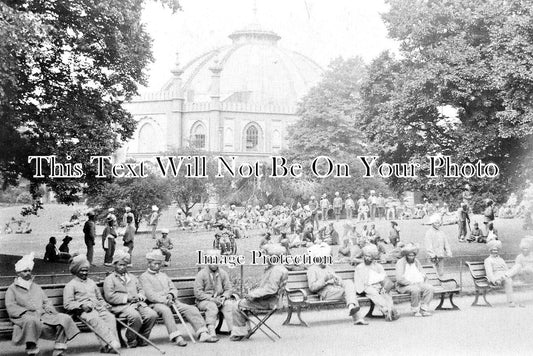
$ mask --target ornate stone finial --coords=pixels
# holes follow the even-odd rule
[[[171,71],[171,72],[174,76],[179,77],[183,72],[183,71],[180,66],[179,57],[179,51],[176,51],[176,56],[174,68]]]

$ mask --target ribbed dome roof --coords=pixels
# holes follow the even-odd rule
[[[255,23],[228,35],[233,43],[208,52],[194,59],[182,68],[181,78],[186,102],[206,102],[210,100],[210,89],[212,73],[211,68],[220,67],[220,100],[227,102],[266,105],[294,105],[320,78],[323,69],[314,61],[299,53],[278,47],[277,43],[281,37],[273,31],[265,30]],[[162,90],[171,90],[173,83],[171,79]]]

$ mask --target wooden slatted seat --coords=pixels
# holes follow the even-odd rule
[[[313,307],[319,308],[323,306],[345,305],[345,300],[329,301],[321,300],[318,294],[310,292],[308,285],[306,271],[289,271],[288,281],[285,289],[288,303],[288,314],[286,320],[282,323],[285,325],[294,325],[309,326],[301,317],[301,313],[302,309]],[[440,302],[435,310],[458,310],[459,308],[453,303],[453,296],[459,293],[460,289],[458,283],[453,279],[440,279],[435,269],[432,265],[424,265],[423,268],[428,278],[428,282],[435,288],[435,295],[440,296]],[[353,280],[354,276],[354,267],[341,267],[334,272],[343,280]],[[373,312],[375,306],[369,298],[359,295],[357,299],[360,304],[369,304],[370,308],[366,317],[376,317]],[[396,281],[395,272],[395,266],[385,265],[384,268],[389,278],[394,282]],[[393,291],[392,296],[395,302],[402,300],[409,300],[409,294],[403,294]],[[296,311],[300,324],[289,324],[294,311]],[[442,307],[446,296],[448,295],[451,307]]]
[[[464,261],[469,270],[470,274],[473,279],[475,288],[475,298],[471,306],[484,306],[493,307],[487,300],[486,295],[489,291],[503,289],[503,285],[499,286],[491,284],[487,279],[486,275],[486,271],[484,265],[484,261]],[[520,280],[513,280],[513,288],[529,288],[533,287],[533,283],[526,283]],[[514,264],[514,260],[506,260],[506,264],[510,269]],[[478,300],[480,295],[484,298],[485,304],[478,304]]]
[[[187,276],[183,277],[179,277],[171,278],[178,291],[178,300],[183,303],[193,305],[195,304],[194,287],[195,276]],[[63,306],[63,290],[66,284],[50,284],[46,285],[40,285],[43,290],[49,298],[52,304],[58,312],[66,312]],[[13,330],[13,325],[9,318],[5,304],[5,296],[8,286],[0,287],[0,334],[10,334]],[[223,322],[223,314],[219,312],[219,323],[216,331],[219,332]],[[77,326],[83,331],[87,331],[83,324],[81,322],[77,322]],[[103,296],[103,282],[97,282]],[[179,322],[179,318],[176,315],[176,322]],[[158,322],[162,322],[161,317]]]

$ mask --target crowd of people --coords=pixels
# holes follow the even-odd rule
[[[249,335],[250,327],[246,310],[272,310],[280,302],[291,266],[268,263],[258,286],[240,299],[234,292],[227,272],[214,262],[204,266],[197,274],[194,286],[195,305],[184,304],[178,300],[178,292],[171,279],[161,269],[167,259],[159,248],[146,253],[147,269],[139,277],[127,272],[132,258],[125,248],[117,250],[112,259],[113,272],[105,278],[102,293],[99,287],[89,276],[91,264],[85,255],[74,255],[70,260],[69,269],[73,277],[63,290],[64,314],[57,312],[44,292],[32,279],[33,253],[22,258],[15,265],[17,277],[6,293],[6,308],[14,327],[12,339],[16,345],[25,345],[27,354],[34,355],[39,352],[38,338],[52,336],[55,340],[53,356],[60,356],[66,352],[67,343],[80,332],[70,316],[76,317],[98,336],[101,353],[114,353],[120,349],[116,318],[123,320],[127,345],[130,349],[154,344],[148,339],[158,317],[162,318],[171,342],[180,348],[188,345],[176,326],[174,314],[190,323],[199,341],[210,343],[219,341],[216,331],[217,315],[222,311],[231,334],[230,341],[241,341]],[[306,266],[307,281],[310,291],[319,295],[323,301],[345,300],[349,317],[357,325],[368,325],[357,301],[357,295],[366,295],[384,315],[387,321],[397,320],[400,316],[391,296],[392,291],[409,294],[412,315],[416,317],[428,317],[432,315],[430,305],[434,291],[418,258],[419,246],[410,242],[400,245],[394,282],[389,278],[380,262],[379,248],[371,242],[362,247],[360,260],[355,262],[353,279],[341,279],[331,267],[323,262]],[[492,240],[487,245],[489,254],[484,263],[489,283],[504,287],[509,307],[523,307],[522,303],[516,303],[513,293],[513,277],[533,282],[533,237],[525,237],[520,243],[521,252],[512,268],[508,268],[506,263],[499,255],[502,245],[500,240]],[[440,220],[435,216],[425,238],[425,249],[441,274],[442,258],[452,256],[445,235],[439,230]],[[268,241],[261,246],[265,254],[281,256],[290,252],[281,244]],[[312,245],[306,252],[313,257],[332,256],[331,246],[321,243]],[[205,256],[220,256],[220,250],[204,251]]]

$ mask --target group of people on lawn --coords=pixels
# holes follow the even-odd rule
[[[131,258],[126,250],[118,250],[113,257],[114,272],[107,276],[103,284],[103,294],[98,286],[88,275],[91,264],[85,255],[76,255],[71,259],[69,268],[74,277],[64,288],[64,309],[87,325],[98,335],[103,353],[115,352],[120,346],[116,325],[117,316],[127,324],[126,340],[128,348],[146,346],[152,329],[158,317],[162,318],[171,342],[179,346],[186,346],[186,342],[179,332],[174,317],[174,312],[182,315],[192,326],[200,342],[218,342],[215,327],[219,311],[223,313],[233,341],[239,341],[247,337],[250,329],[245,310],[272,310],[280,301],[288,276],[288,268],[282,265],[267,265],[259,285],[240,300],[233,293],[228,274],[216,265],[208,265],[197,274],[194,289],[196,305],[183,304],[178,299],[178,292],[170,278],[160,270],[166,259],[160,249],[154,249],[146,255],[148,269],[137,278],[127,270]],[[419,249],[416,244],[408,243],[401,246],[401,257],[396,263],[395,284],[387,275],[383,267],[378,261],[378,249],[373,243],[362,247],[362,262],[356,266],[353,279],[342,280],[328,264],[310,265],[307,270],[308,285],[311,292],[316,293],[324,300],[345,300],[349,315],[356,325],[367,325],[357,301],[357,295],[367,295],[389,322],[398,319],[399,314],[393,304],[391,293],[394,289],[410,295],[413,316],[432,316],[429,306],[434,292],[417,257]],[[39,352],[37,342],[40,337],[55,339],[54,356],[64,355],[67,342],[77,335],[79,331],[71,316],[57,312],[42,289],[32,280],[33,254],[21,258],[14,267],[18,276],[6,292],[6,309],[14,325],[13,340],[16,344],[25,344],[27,353],[31,355]],[[489,283],[504,286],[510,307],[523,306],[514,302],[513,291],[513,276],[533,280],[533,237],[526,237],[519,243],[522,253],[517,257],[515,265],[509,269],[499,254],[501,243],[498,239],[488,243],[490,255],[484,262]],[[431,232],[425,238],[432,241],[428,255],[432,256],[438,270],[442,267],[441,256],[448,248],[445,236],[438,231],[436,220]],[[311,246],[308,253],[315,257],[330,256],[331,248],[327,243]],[[261,247],[267,255],[282,255],[288,252],[283,245],[271,243]],[[219,255],[220,250],[209,250],[206,254]]]

